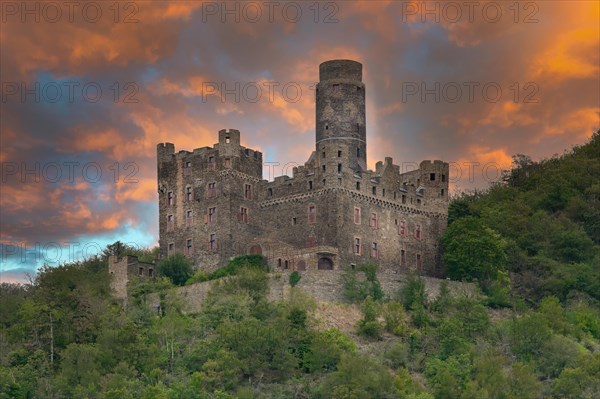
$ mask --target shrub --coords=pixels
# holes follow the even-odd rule
[[[379,306],[372,297],[368,296],[362,307],[363,319],[358,322],[358,333],[371,338],[380,338],[382,327],[378,320],[377,320],[381,312],[381,310]]]
[[[180,253],[176,253],[170,256],[165,260],[160,263],[158,269],[160,274],[170,279],[173,283],[173,284],[181,286],[185,284],[192,274],[192,269],[190,260]]]
[[[240,270],[249,268],[261,270],[267,272],[269,271],[266,258],[260,255],[246,255],[237,257],[230,261],[226,266],[215,271],[209,274],[208,279],[213,280],[228,276],[239,274]]]
[[[425,284],[423,279],[417,275],[413,274],[409,274],[405,283],[402,287],[400,293],[401,301],[407,310],[413,309],[419,305],[424,306],[425,302]]]
[[[350,302],[360,302],[364,300],[369,296],[376,300],[380,300],[384,298],[384,293],[378,280],[376,275],[377,265],[372,263],[360,265],[355,269],[347,269],[342,276],[344,284],[344,295]]]
[[[405,320],[405,313],[402,304],[396,301],[393,301],[386,304],[383,311],[383,315],[385,322],[385,330],[388,332],[398,336],[405,336],[407,332],[407,324]]]
[[[289,277],[289,282],[292,287],[295,287],[298,283],[300,281],[301,277],[300,273],[297,271],[295,271],[291,273]]]
[[[206,281],[210,278],[207,277],[209,277],[207,273],[199,269],[187,280],[185,285],[189,285],[197,283]]]

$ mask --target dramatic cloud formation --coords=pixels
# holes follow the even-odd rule
[[[238,128],[242,133],[242,144],[262,151],[278,176],[289,163],[303,164],[314,147],[314,83],[318,81],[318,64],[329,59],[348,58],[363,62],[363,79],[367,87],[367,123],[369,166],[389,155],[407,168],[424,159],[442,159],[453,163],[453,191],[476,186],[481,187],[498,178],[500,169],[509,167],[513,154],[524,153],[538,160],[585,141],[600,124],[599,2],[491,2],[390,1],[296,2],[78,2],[72,7],[59,2],[20,2],[2,1],[0,34],[2,84],[0,161],[2,168],[0,248],[2,252],[1,281],[19,281],[45,263],[53,265],[87,256],[117,240],[149,247],[157,242],[156,143],[175,142],[176,150],[212,146],[221,128]],[[271,167],[265,169],[265,178],[272,178]]]

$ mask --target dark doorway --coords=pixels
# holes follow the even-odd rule
[[[297,270],[301,271],[305,271],[306,269],[306,264],[304,260],[299,260],[297,264]]]
[[[321,257],[318,262],[318,269],[321,270],[333,270],[333,263],[330,258],[325,257]]]

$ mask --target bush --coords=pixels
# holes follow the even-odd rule
[[[386,304],[383,311],[383,315],[385,322],[385,330],[388,332],[398,336],[405,336],[407,333],[407,324],[405,320],[405,313],[402,304],[396,301],[393,301]]]
[[[380,338],[382,327],[378,320],[377,320],[381,312],[379,305],[375,302],[373,298],[369,296],[365,301],[362,307],[363,319],[358,322],[358,333],[371,338]]]
[[[215,271],[209,274],[208,279],[213,280],[228,276],[236,275],[243,269],[249,268],[262,270],[263,271],[268,272],[269,270],[266,258],[260,255],[246,255],[237,257],[230,261],[226,266]]]
[[[209,277],[207,273],[199,269],[187,280],[185,285],[189,285],[206,281],[210,278]]]
[[[292,287],[295,287],[298,283],[300,281],[301,277],[300,273],[297,271],[295,271],[291,273],[289,277],[289,282]]]
[[[360,265],[355,269],[347,269],[342,276],[344,284],[344,295],[350,302],[361,302],[369,296],[376,300],[380,300],[384,298],[384,293],[378,280],[376,275],[377,265],[373,263]]]
[[[170,256],[165,260],[160,263],[158,269],[160,274],[168,278],[176,285],[181,286],[185,284],[192,274],[192,269],[190,260],[180,253],[176,253]]]
[[[424,306],[425,302],[425,285],[424,280],[417,275],[413,274],[409,274],[405,283],[402,287],[400,293],[401,301],[407,310],[413,309],[419,305]]]

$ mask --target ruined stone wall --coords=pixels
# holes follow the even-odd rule
[[[311,270],[306,272],[300,272],[301,276],[300,280],[296,287],[309,295],[316,300],[324,302],[344,302],[343,289],[342,271]],[[187,286],[174,288],[174,292],[183,302],[183,307],[185,311],[192,313],[201,311],[204,302],[211,288],[216,282],[208,281]],[[289,275],[291,271],[284,271],[270,274],[268,299],[272,301],[280,301],[289,299],[291,288],[289,281]],[[407,275],[389,270],[377,272],[377,276],[386,296],[391,299],[398,299],[400,290],[406,280]],[[451,281],[447,281],[450,290],[454,295],[467,294],[472,295],[478,292],[473,284]],[[431,299],[438,295],[440,284],[445,280],[427,277],[422,277],[425,283],[426,295]],[[157,309],[160,303],[159,295],[155,293],[147,296],[146,301],[151,308]]]

